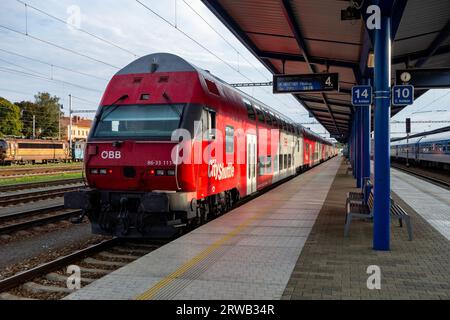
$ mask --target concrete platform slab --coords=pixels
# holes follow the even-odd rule
[[[261,299],[280,299],[299,255],[316,218],[320,211],[340,163],[339,158],[335,158],[295,178],[184,236],[179,238],[76,292],[68,296],[67,299]]]

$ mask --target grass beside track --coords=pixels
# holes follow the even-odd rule
[[[53,175],[37,176],[30,176],[20,177],[9,179],[1,179],[1,176],[0,179],[0,186],[3,186],[28,183],[43,182],[60,180],[80,178],[82,177],[82,172],[70,172],[66,173],[61,173]]]
[[[6,171],[15,169],[30,168],[37,168],[66,167],[75,167],[79,166],[82,167],[82,162],[71,162],[69,163],[61,163],[35,164],[26,164],[24,165],[16,164],[8,166],[0,166],[0,171],[4,170]]]

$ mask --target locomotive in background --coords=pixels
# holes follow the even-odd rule
[[[65,208],[81,209],[89,217],[94,233],[116,235],[122,237],[169,237],[177,233],[179,229],[195,225],[229,210],[238,200],[329,159],[337,154],[335,146],[321,137],[239,90],[235,89],[206,71],[198,68],[175,55],[162,53],[149,55],[138,59],[119,71],[111,80],[106,89],[89,135],[85,155],[85,175],[90,189],[65,194]],[[173,134],[178,131],[184,134],[173,138]]]
[[[68,141],[58,140],[32,139],[9,138],[0,139],[0,165],[25,164],[48,163],[69,162],[73,161],[78,162],[82,162],[84,158],[84,152],[86,145],[86,141],[81,139],[73,141],[72,148],[72,152],[70,152],[70,146]]]
[[[6,138],[4,139],[0,139],[0,165],[22,164],[29,163],[38,163],[67,162],[72,159],[69,147],[69,143],[66,141],[31,139],[24,139]]]

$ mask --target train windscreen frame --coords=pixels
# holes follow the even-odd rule
[[[145,104],[136,104],[132,105],[126,105],[108,106],[104,108],[95,127],[92,138],[170,138],[173,131],[179,128],[182,120],[182,116],[185,106],[184,104],[155,104],[151,105]]]

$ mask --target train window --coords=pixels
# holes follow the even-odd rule
[[[266,116],[266,123],[270,126],[272,126],[272,116],[271,118],[270,114],[267,113]]]
[[[283,155],[280,154],[279,157],[279,169],[282,170],[284,169]]]
[[[63,149],[63,144],[49,143],[18,143],[18,148],[21,149]]]
[[[234,153],[234,128],[231,126],[226,126],[225,130],[226,132],[226,153],[231,154],[229,153]]]
[[[265,119],[263,111],[257,108],[256,112],[257,110],[258,121],[264,123],[265,121]]]
[[[266,155],[266,172],[267,174],[271,174],[272,172],[272,158],[269,154],[267,157]]]
[[[292,165],[292,156],[290,153],[288,156],[288,167],[290,168]]]
[[[93,135],[94,138],[139,137],[157,138],[161,137],[170,138],[173,131],[179,127],[184,106],[180,104],[172,104],[168,105],[140,105],[112,106],[104,107],[102,114],[95,128]],[[113,121],[118,130],[113,130]]]
[[[284,156],[284,162],[283,166],[286,170],[288,167],[288,159],[287,154],[284,154],[283,158]]]
[[[243,101],[247,109],[248,117],[251,120],[256,120],[256,116],[255,111],[253,107],[250,102],[249,100],[243,99]]]
[[[206,140],[215,140],[216,119],[216,112],[210,109],[208,109],[204,108],[202,116],[203,128],[203,132],[207,134]]]

